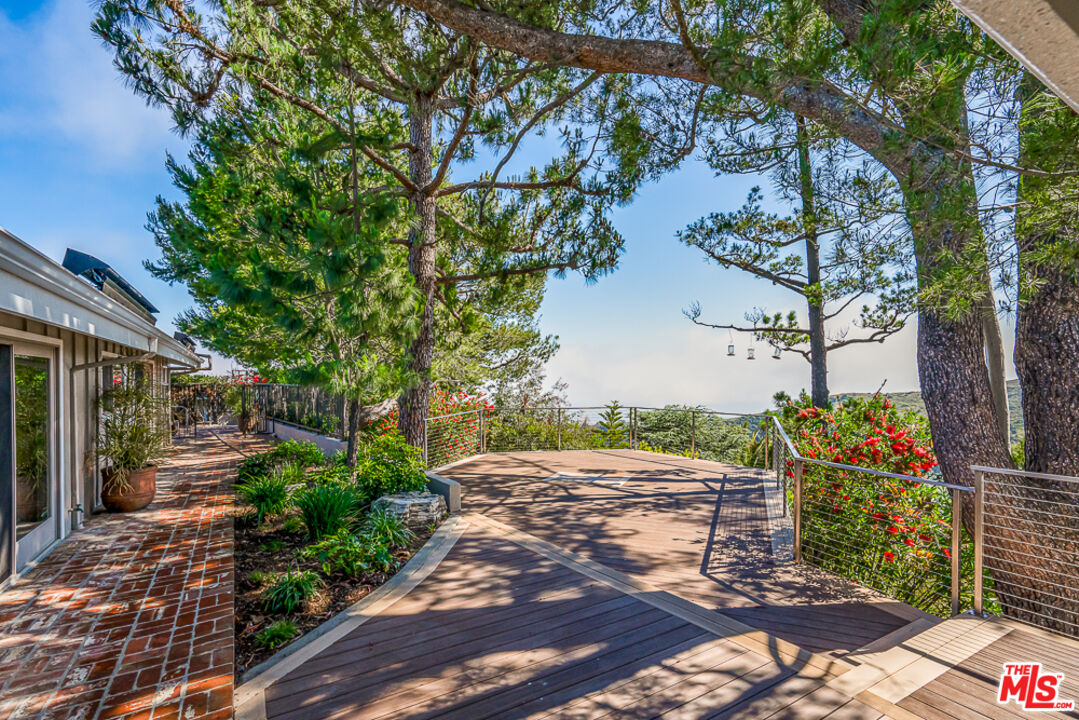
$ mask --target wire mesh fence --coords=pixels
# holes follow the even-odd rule
[[[344,440],[347,427],[345,398],[316,387],[284,384],[257,384],[252,387],[252,411],[261,422],[270,421],[284,422],[318,434]]]
[[[995,468],[976,467],[977,479],[976,486],[981,492],[981,507],[976,511],[975,526],[982,535],[986,609],[1023,622],[1079,638],[1079,478]]]

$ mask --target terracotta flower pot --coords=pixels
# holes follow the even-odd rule
[[[149,466],[128,474],[125,487],[119,489],[110,482],[114,472],[110,469],[102,470],[103,486],[101,494],[102,503],[109,512],[130,512],[144,508],[154,499],[156,492],[156,480],[157,466]]]

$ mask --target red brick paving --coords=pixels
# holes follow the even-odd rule
[[[240,454],[209,434],[179,445],[179,453],[158,474],[158,498],[145,510],[127,515],[96,515],[49,554],[14,587],[0,593],[0,720],[31,718],[92,720],[97,718],[223,720],[232,716],[233,672],[233,540],[230,480]],[[221,433],[232,445],[254,450],[262,442],[232,433]]]

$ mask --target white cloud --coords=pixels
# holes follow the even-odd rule
[[[35,13],[15,23],[0,15],[0,80],[5,88],[5,106],[0,112],[0,134],[26,139],[46,139],[58,134],[97,162],[110,165],[131,162],[145,153],[153,164],[161,163],[161,149],[177,139],[169,133],[172,123],[166,111],[149,107],[123,84],[121,76],[112,65],[112,55],[89,30],[94,11],[85,0],[52,0]]]

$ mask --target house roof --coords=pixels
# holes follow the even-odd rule
[[[1079,111],[1079,4],[1072,0],[953,0],[954,5],[974,22],[1072,108]]]
[[[0,226],[0,310],[69,330],[76,333],[99,338],[142,352],[154,353],[173,363],[197,367],[201,362],[193,350],[154,325],[147,316],[77,276]],[[118,287],[122,287],[115,279],[108,277]],[[147,302],[138,307],[154,307]]]

